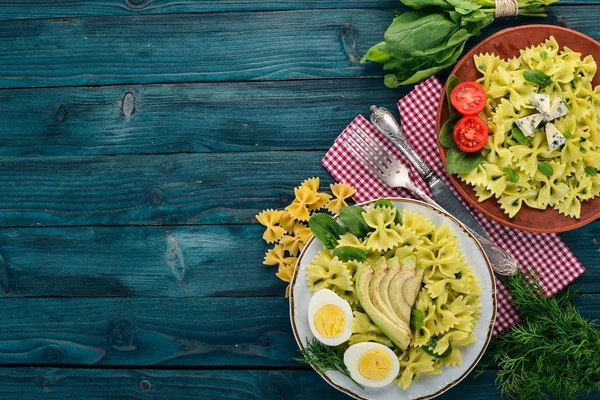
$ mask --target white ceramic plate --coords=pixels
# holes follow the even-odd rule
[[[329,371],[321,375],[331,386],[357,399],[389,400],[416,399],[430,399],[446,391],[460,382],[476,365],[484,353],[491,338],[496,312],[496,289],[492,269],[486,256],[477,242],[454,217],[423,202],[405,198],[389,198],[400,210],[405,209],[421,213],[433,222],[437,228],[446,223],[457,236],[461,251],[479,282],[481,289],[481,301],[482,311],[474,330],[477,340],[473,343],[461,348],[462,366],[446,367],[440,375],[424,375],[414,381],[407,390],[403,390],[394,383],[380,389],[362,389],[346,376],[336,372]],[[299,257],[291,283],[290,300],[290,314],[293,331],[299,346],[302,350],[309,339],[313,338],[308,322],[308,305],[312,296],[306,281],[306,267],[323,247],[321,243],[313,237],[309,242]],[[358,204],[368,209],[375,201]]]

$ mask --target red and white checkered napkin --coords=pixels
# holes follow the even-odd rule
[[[456,191],[450,181],[439,155],[436,136],[436,123],[437,107],[443,88],[439,80],[433,77],[416,86],[414,90],[398,102],[404,133],[414,148],[442,179],[485,229],[493,241],[509,251],[518,261],[521,267],[528,271],[535,270],[547,295],[554,295],[586,270],[557,234],[536,234],[518,230],[501,225],[485,217],[465,202]],[[389,188],[367,170],[349,149],[348,136],[355,134],[357,128],[361,128],[384,146],[400,160],[405,161],[400,152],[363,117],[359,114],[338,137],[333,145],[323,158],[322,164],[338,182],[345,182],[356,188],[355,201],[361,202],[386,196],[416,197],[406,190]],[[504,286],[498,280],[498,310],[494,334],[507,330],[518,321],[518,315]],[[414,181],[419,187],[431,195],[430,191],[418,174],[413,170],[411,174]]]

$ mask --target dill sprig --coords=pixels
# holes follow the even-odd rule
[[[574,306],[572,301],[576,292],[569,289],[552,298],[545,297],[537,280],[519,275],[510,279],[509,286],[514,303],[521,311],[521,322],[495,341],[496,349],[494,356],[499,368],[497,382],[502,393],[512,399],[526,400],[555,398],[569,400],[588,395],[593,391],[600,389],[600,332],[594,326],[594,322],[581,316]]]
[[[360,387],[364,389],[365,388],[353,380],[344,362],[344,352],[342,348],[328,346],[313,338],[313,339],[308,340],[305,349],[301,350],[303,358],[294,359],[298,362],[311,365],[314,368],[319,372],[323,373],[326,371],[336,371],[346,376],[351,379]]]

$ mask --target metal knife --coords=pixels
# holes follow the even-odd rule
[[[473,232],[485,251],[498,277],[505,282],[507,276],[516,274],[518,270],[518,265],[514,257],[491,241],[483,228],[452,192],[421,158],[412,147],[404,135],[400,126],[388,109],[373,105],[371,109],[370,120],[375,127],[392,139],[392,141],[417,170],[429,187],[437,204],[459,220]]]
[[[489,237],[481,225],[476,221],[468,210],[461,204],[459,200],[444,183],[421,158],[412,147],[404,135],[402,129],[399,124],[390,112],[385,108],[373,105],[371,108],[371,114],[370,119],[374,126],[383,133],[389,136],[403,154],[412,164],[430,188],[434,198],[439,205],[474,231],[489,239]]]

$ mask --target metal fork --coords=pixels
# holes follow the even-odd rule
[[[349,150],[361,161],[364,166],[388,186],[392,188],[404,188],[415,194],[427,203],[439,209],[444,209],[412,182],[408,168],[393,156],[382,145],[378,143],[359,127],[355,127],[356,135],[347,134],[347,139],[350,143]],[[476,239],[480,244],[485,252],[497,276],[504,282],[507,276],[515,275],[518,271],[518,263],[512,255],[486,238],[462,224]]]

